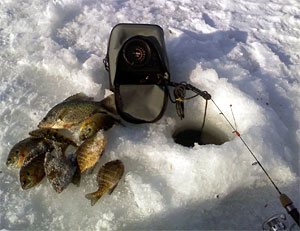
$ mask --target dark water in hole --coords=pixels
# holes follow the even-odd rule
[[[220,131],[216,130],[205,130],[204,128],[203,134],[200,129],[184,129],[186,130],[177,131],[173,134],[173,138],[176,144],[177,143],[187,147],[193,147],[196,142],[200,145],[213,144],[220,145],[230,140]]]

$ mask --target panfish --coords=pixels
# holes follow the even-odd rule
[[[107,142],[105,136],[104,138],[103,130],[99,130],[96,134],[87,139],[80,145],[75,154],[80,171],[80,173],[82,173],[86,170],[91,168],[94,167],[100,158],[106,146]]]
[[[24,158],[23,165],[27,165],[29,163],[38,156],[43,155],[44,155],[48,152],[50,152],[52,151],[54,147],[54,143],[45,139],[42,139],[41,142],[37,143],[37,144],[33,150],[27,154],[28,155]]]
[[[32,137],[43,138],[51,140],[62,144],[71,145],[75,147],[78,147],[78,145],[71,139],[65,136],[59,131],[57,129],[47,128],[41,128],[30,132],[29,133]]]
[[[20,170],[19,176],[22,189],[26,190],[34,186],[40,182],[43,178],[45,176],[44,165],[45,153],[39,153],[41,154],[37,155],[28,162],[25,163],[27,164],[23,164]]]
[[[49,146],[49,145],[44,143],[44,139],[42,138],[38,138],[30,137],[21,141],[14,145],[10,151],[7,159],[6,164],[9,167],[16,168],[20,167],[23,163],[26,156],[35,156],[37,152],[38,153],[46,149],[48,150]]]
[[[55,146],[54,150],[51,152],[47,152],[45,157],[44,166],[45,172],[48,179],[48,180],[57,193],[61,193],[68,185],[72,180],[75,173],[77,167],[77,163],[72,161],[71,159],[67,159],[65,155],[64,150],[59,146]]]
[[[112,116],[105,113],[96,113],[89,118],[85,120],[82,124],[80,128],[80,134],[79,136],[80,140],[84,140],[90,137],[94,134],[101,129],[107,130],[109,129],[117,122],[115,118],[112,117]],[[118,121],[119,123],[121,122],[119,121]]]
[[[75,100],[72,95],[66,100],[58,104],[51,109],[39,124],[38,127],[41,128],[67,129],[73,126],[82,122],[94,114],[98,112],[112,114],[110,104],[107,107],[107,98],[99,102],[79,98],[75,96]]]
[[[106,191],[110,190],[109,194],[111,194],[116,187],[124,172],[124,167],[123,163],[119,160],[115,160],[107,163],[103,166],[100,169],[98,173],[97,180],[99,188],[96,192],[90,193],[85,196],[87,199],[91,200],[91,205],[93,206],[102,196]]]

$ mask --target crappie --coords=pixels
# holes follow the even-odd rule
[[[39,153],[41,154],[35,156],[29,161],[23,164],[20,170],[19,176],[22,189],[26,190],[34,186],[40,182],[43,178],[45,176],[44,165],[45,153]]]
[[[84,140],[90,137],[94,134],[101,129],[107,130],[109,129],[115,124],[116,120],[111,116],[105,113],[97,113],[92,116],[84,121],[81,126],[80,129],[80,134],[79,136],[80,140]]]
[[[44,118],[38,125],[39,128],[43,128],[66,129],[72,127],[72,126],[80,123],[88,118],[92,115],[98,112],[106,113],[111,114],[111,107],[106,105],[107,99],[105,99],[99,102],[92,101],[75,97],[74,100],[73,96],[62,102],[58,104],[51,109]]]
[[[77,163],[70,160],[66,158],[64,151],[61,147],[57,146],[56,146],[52,152],[48,152],[45,157],[44,166],[45,172],[48,179],[48,180],[57,193],[61,193],[68,185],[72,180],[75,173],[77,167]]]
[[[93,206],[101,197],[107,190],[110,190],[110,195],[116,187],[124,172],[124,167],[123,163],[119,160],[115,160],[107,163],[103,166],[100,169],[98,173],[97,179],[98,185],[99,187],[97,191],[86,195],[85,197],[90,200],[91,200],[91,205]]]
[[[55,129],[49,128],[41,128],[30,132],[29,133],[32,137],[43,138],[51,140],[62,144],[71,145],[75,147],[79,147],[78,146],[74,141],[67,137],[62,134],[62,133]]]
[[[14,145],[9,153],[6,163],[7,166],[10,167],[16,168],[21,167],[24,161],[25,157],[29,155],[31,156],[36,154],[34,153],[38,153],[46,148],[48,149],[48,143],[45,147],[44,140],[41,138],[35,138],[31,137],[23,140]]]
[[[103,130],[99,130],[98,132],[89,138],[84,141],[79,147],[76,152],[75,155],[77,158],[77,162],[81,173],[90,168],[94,167],[100,158],[106,146],[106,138],[104,137]]]

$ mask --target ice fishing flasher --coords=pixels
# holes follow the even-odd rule
[[[168,82],[170,78],[168,60],[165,46],[163,29],[157,25],[141,24],[118,24],[112,29],[109,41],[107,53],[104,63],[109,72],[110,86],[111,90],[115,93],[115,101],[117,110],[121,117],[125,120],[132,123],[144,123],[155,122],[161,118],[166,108],[168,97],[168,91],[167,86],[162,83]]]

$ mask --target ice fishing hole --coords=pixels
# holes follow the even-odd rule
[[[186,127],[177,128],[173,134],[172,136],[175,143],[182,145],[186,147],[193,147],[196,143],[200,145],[204,145],[211,144],[220,145],[230,140],[230,137],[226,134],[220,129],[215,127],[210,126],[204,127],[203,131],[202,133],[201,128],[199,128],[184,126]]]

